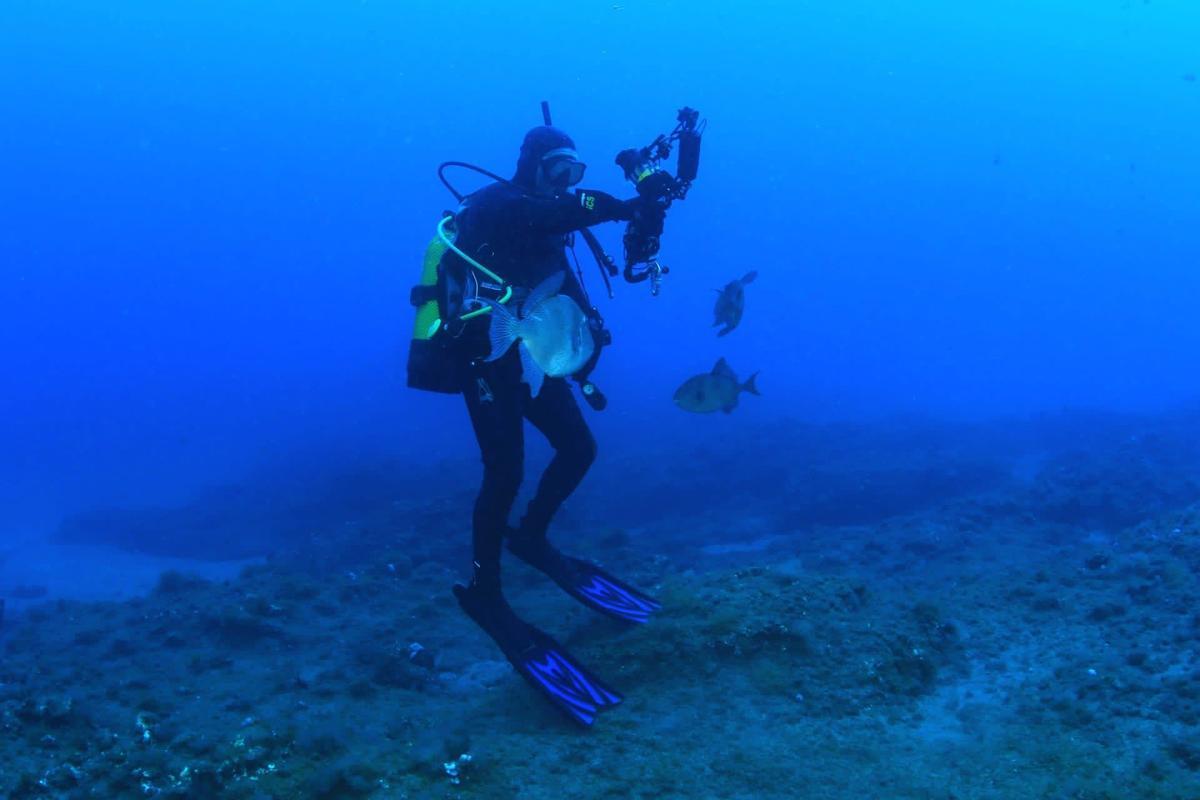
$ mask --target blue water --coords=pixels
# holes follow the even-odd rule
[[[671,211],[662,256],[673,269],[661,298],[624,284],[603,308],[617,339],[597,375],[614,404],[599,426],[611,444],[627,429],[678,422],[669,397],[677,383],[725,355],[738,371],[762,370],[763,399],[712,425],[736,426],[742,417],[875,415],[899,409],[971,417],[1072,406],[1149,410],[1192,402],[1200,391],[1196,206],[1200,12],[1185,2],[825,3],[463,3],[355,3],[53,4],[12,0],[0,11],[3,315],[4,392],[0,392],[5,515],[42,520],[98,498],[168,496],[298,448],[468,447],[459,402],[406,391],[401,367],[412,312],[405,300],[438,213],[453,203],[433,175],[440,160],[463,158],[509,174],[522,133],[537,122],[542,98],[591,164],[588,184],[629,195],[612,155],[668,129],[678,106],[694,105],[711,121],[694,193]],[[753,267],[760,271],[742,330],[718,343],[708,329],[712,289]],[[599,233],[618,252],[618,225]]]
[[[1186,0],[687,2],[683,0],[189,3],[4,0],[0,12],[0,605],[1,795],[44,797],[38,779],[65,795],[194,786],[211,773],[248,796],[424,796],[459,792],[441,766],[470,746],[476,797],[716,796],[905,797],[1195,797],[1200,742],[1200,445],[1200,152],[1200,6]],[[554,538],[662,597],[664,613],[632,632],[605,627],[546,581],[505,562],[508,597],[629,696],[586,740],[568,737],[449,598],[449,584],[466,575],[478,452],[461,399],[405,387],[413,285],[438,218],[455,203],[434,174],[440,161],[465,160],[510,176],[524,132],[540,123],[543,100],[589,164],[585,186],[632,197],[613,156],[669,130],[685,104],[708,119],[698,181],[666,217],[662,294],[617,280],[611,301],[581,246],[584,277],[615,338],[593,376],[610,400],[606,412],[583,411],[599,442],[599,461],[552,528]],[[761,397],[743,395],[732,415],[689,416],[671,402],[676,387],[723,357],[742,378],[757,371]],[[714,290],[754,269],[743,322],[726,338],[711,328]],[[623,226],[607,224],[596,234],[618,256]],[[549,451],[530,436],[530,476]],[[280,762],[271,775],[247,753]]]

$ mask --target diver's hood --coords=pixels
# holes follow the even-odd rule
[[[564,148],[575,150],[575,145],[570,136],[560,129],[550,126],[540,126],[530,130],[526,135],[522,144],[513,183],[527,189],[534,189],[536,185],[538,164],[545,155],[555,150]]]

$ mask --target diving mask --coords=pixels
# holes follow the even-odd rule
[[[546,180],[554,186],[563,189],[578,184],[583,178],[587,165],[579,160],[577,152],[573,149],[564,147],[553,150],[545,154],[541,160],[541,167]]]

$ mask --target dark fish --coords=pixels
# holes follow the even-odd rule
[[[1182,76],[1182,78],[1184,81],[1193,83],[1197,81],[1197,76],[1193,73],[1189,73]]]
[[[718,336],[723,336],[731,332],[739,324],[743,314],[745,302],[744,287],[757,277],[757,271],[750,271],[740,279],[730,282],[722,290],[717,290],[718,294],[714,309],[715,320],[713,326],[726,326],[718,332]]]
[[[674,394],[674,403],[683,410],[694,413],[711,413],[719,410],[728,414],[736,407],[740,393],[744,391],[759,396],[755,383],[758,372],[754,373],[744,384],[740,382],[723,357],[716,364],[711,372],[697,375],[684,382]]]

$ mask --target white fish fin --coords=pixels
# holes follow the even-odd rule
[[[712,375],[723,376],[731,379],[736,382],[737,380],[736,376],[731,367],[727,364],[726,360],[722,357],[717,362],[712,371]]]
[[[527,347],[523,343],[518,345],[522,367],[523,379],[530,387],[531,397],[537,397],[542,387],[545,376],[543,371],[533,358]]]
[[[484,360],[488,362],[495,361],[504,355],[519,338],[519,319],[503,306],[491,300],[482,300],[491,308],[491,318],[489,330],[490,346],[491,350],[489,354]]]
[[[552,274],[531,291],[522,304],[522,311],[524,316],[528,316],[530,312],[539,305],[557,294],[561,288],[564,281],[566,273],[560,270]]]

